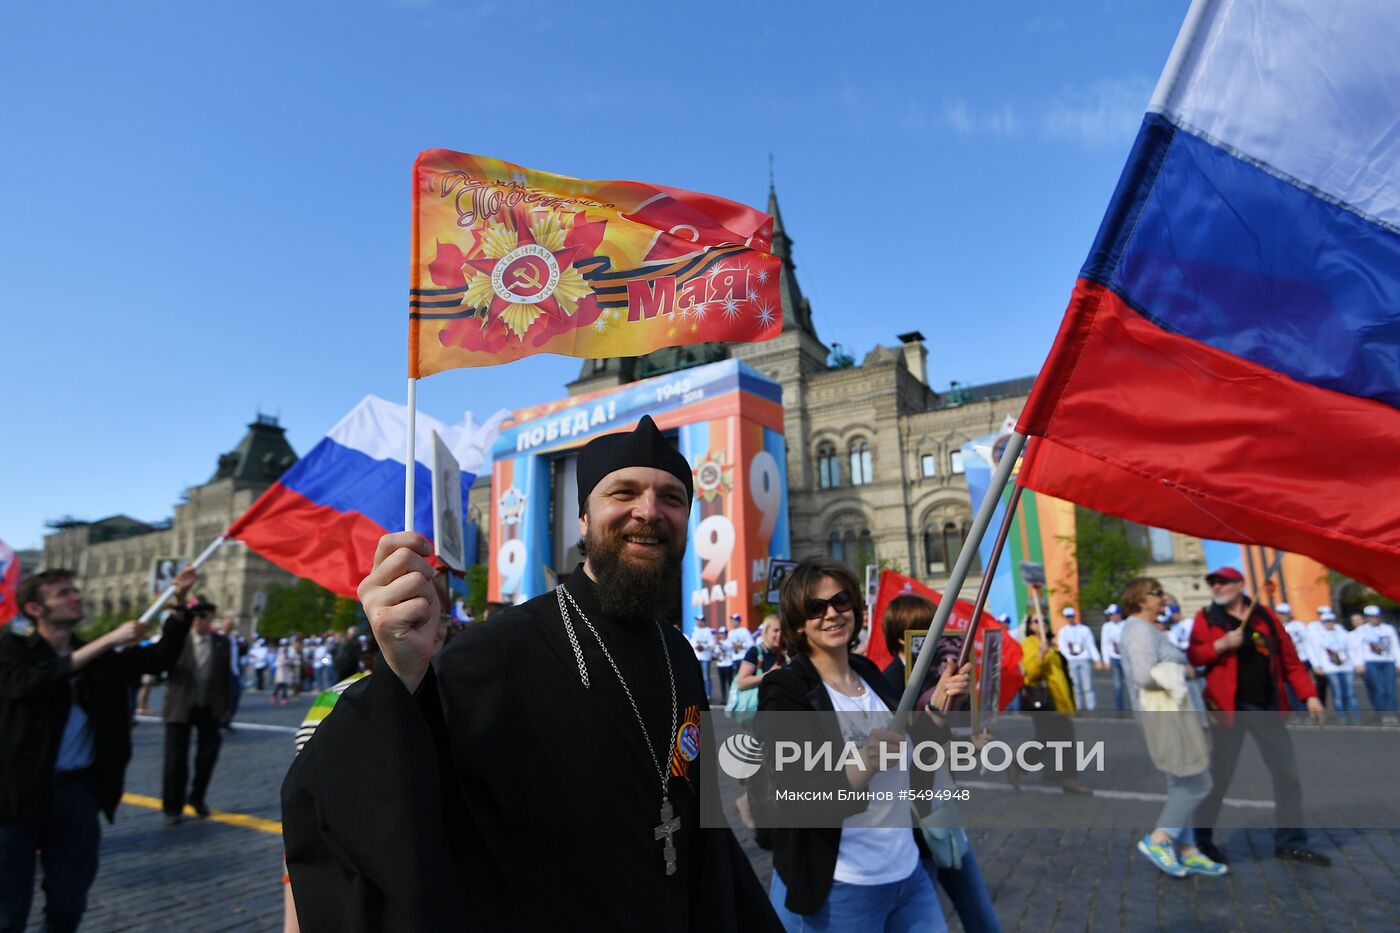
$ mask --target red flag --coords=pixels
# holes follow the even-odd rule
[[[871,633],[867,648],[867,657],[882,668],[893,660],[885,643],[882,621],[886,607],[896,597],[908,594],[922,596],[937,606],[942,602],[942,594],[914,579],[889,570],[881,570],[876,602],[870,613]],[[978,673],[984,638],[1001,637],[1001,684],[999,706],[1003,709],[1019,691],[1023,678],[1020,668],[1022,652],[1019,644],[1006,633],[1006,627],[984,609],[974,645],[974,678]],[[967,631],[975,607],[968,600],[957,599],[943,633],[953,635]]]
[[[20,573],[20,563],[16,552],[0,539],[0,625],[6,624],[19,612],[16,603],[16,591]]]

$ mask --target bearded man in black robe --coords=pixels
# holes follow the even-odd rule
[[[293,765],[283,786],[284,838],[296,907],[303,931],[563,929],[576,930],[780,930],[760,883],[730,830],[699,828],[701,770],[714,782],[714,758],[701,742],[699,713],[709,708],[693,650],[669,620],[680,608],[680,569],[693,490],[690,467],[645,416],[634,432],[597,437],[582,450],[577,469],[584,563],[558,588],[464,631],[434,660],[431,645],[442,607],[432,584],[431,544],[413,532],[387,535],[379,542],[373,569],[358,591],[386,664],[346,692]]]

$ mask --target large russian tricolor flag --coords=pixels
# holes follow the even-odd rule
[[[258,554],[295,575],[312,580],[338,594],[351,597],[371,567],[377,540],[386,533],[403,529],[407,408],[369,395],[270,488],[229,528],[224,537],[241,540]],[[416,416],[415,492],[414,529],[429,539],[433,537],[430,455],[433,430],[441,436],[461,465],[463,502],[476,475],[489,465],[492,445],[507,411],[503,409],[479,426],[470,411],[455,425],[449,427],[419,411]]]
[[[1103,511],[1206,538],[1261,544],[1305,554],[1393,596],[1400,594],[1400,121],[1400,5],[1379,0],[1198,0],[1191,8],[1019,427],[1032,437],[1023,484]]]

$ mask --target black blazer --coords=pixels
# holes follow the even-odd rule
[[[831,891],[841,836],[840,827],[775,828],[771,831],[773,866],[787,887],[786,907],[796,913],[805,915],[817,912],[825,903]],[[839,741],[840,733],[833,704],[817,670],[806,656],[797,655],[784,667],[768,673],[759,684],[759,718],[755,726],[762,731],[761,714],[766,711],[823,711],[832,713],[829,733]],[[896,710],[900,698],[875,664],[863,656],[852,654],[849,664],[891,710]],[[852,789],[842,772],[823,773],[802,776],[805,789]],[[911,717],[911,731],[916,741],[947,741],[950,733],[933,725],[925,716]],[[850,801],[846,805],[852,817],[868,808],[864,801]],[[922,859],[930,855],[918,830],[911,828]],[[828,801],[822,805],[829,808],[840,804]]]
[[[163,718],[166,723],[189,723],[195,697],[195,657],[194,638],[192,634],[186,639],[182,652],[170,672],[164,698]],[[233,686],[230,642],[226,636],[211,631],[207,637],[211,638],[210,677],[208,708],[215,721],[222,722],[231,709]]]

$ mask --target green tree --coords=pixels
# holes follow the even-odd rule
[[[259,634],[268,638],[279,638],[299,634],[318,633],[332,627],[336,612],[336,595],[310,580],[300,579],[295,584],[273,587],[268,591],[266,605],[257,625]]]
[[[1076,533],[1072,542],[1078,567],[1080,606],[1101,607],[1120,600],[1125,584],[1140,575],[1149,555],[1147,549],[1133,540],[1129,533],[1129,524],[1122,519],[1105,515],[1083,507],[1076,507]]]
[[[367,624],[367,620],[358,601],[342,596],[334,596],[334,606],[330,623],[330,629],[337,631],[344,631],[353,626],[360,626],[363,632]]]

